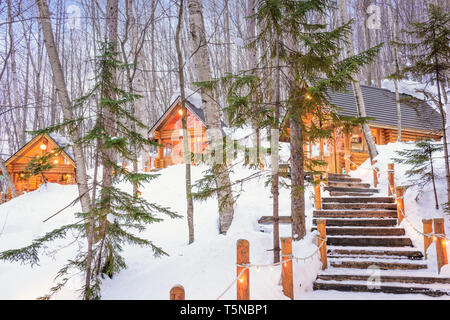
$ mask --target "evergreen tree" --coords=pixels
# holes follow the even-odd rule
[[[352,81],[352,75],[359,71],[362,66],[372,61],[378,54],[381,44],[359,54],[340,60],[347,34],[352,30],[351,21],[330,31],[325,30],[327,25],[312,23],[310,18],[313,13],[324,14],[332,7],[332,2],[327,0],[292,1],[282,0],[258,1],[256,16],[260,31],[252,45],[260,44],[260,48],[268,48],[262,55],[258,68],[273,68],[272,59],[276,57],[280,59],[284,76],[283,81],[288,93],[286,98],[278,103],[285,116],[276,126],[282,130],[289,124],[290,132],[291,156],[290,166],[291,178],[291,207],[293,240],[300,240],[305,234],[305,210],[304,179],[306,170],[313,170],[324,163],[304,158],[303,145],[331,137],[333,124],[342,120],[337,108],[329,102],[329,91],[345,90],[347,84]],[[249,119],[256,121],[261,118],[260,125],[273,125],[276,104],[270,99],[259,101],[252,97],[265,97],[262,91],[271,86],[266,78],[253,73],[245,73],[227,77],[232,83],[228,99],[229,105],[227,111],[236,126],[245,124]],[[308,117],[312,118],[312,122],[304,121]],[[262,103],[264,108],[259,107]]]
[[[400,70],[400,74],[404,77],[411,75],[420,78],[427,84],[435,84],[437,88],[437,96],[427,89],[419,90],[422,93],[437,106],[441,117],[441,122],[443,137],[447,187],[447,198],[450,203],[450,170],[447,132],[446,115],[447,110],[444,109],[443,96],[446,93],[441,91],[445,86],[450,70],[450,13],[439,6],[429,4],[428,9],[428,17],[422,21],[411,23],[410,28],[405,33],[409,35],[413,35],[417,39],[417,42],[397,44],[408,49],[410,53],[408,57],[411,63],[410,65]]]
[[[436,209],[439,209],[438,197],[437,194],[435,180],[435,175],[433,161],[433,154],[438,151],[442,151],[443,147],[442,144],[433,143],[431,140],[423,140],[415,142],[415,148],[413,149],[402,151],[397,151],[395,152],[403,158],[395,158],[394,161],[402,164],[406,164],[412,167],[406,171],[406,176],[409,178],[413,178],[411,181],[411,185],[415,185],[419,187],[420,190],[426,185],[431,182],[433,186],[435,201],[435,205]],[[422,191],[420,191],[418,197],[421,195]]]

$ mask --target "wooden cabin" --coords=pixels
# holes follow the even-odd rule
[[[5,162],[6,167],[15,185],[19,195],[25,192],[29,192],[37,189],[44,182],[44,178],[49,182],[63,184],[76,184],[76,168],[72,153],[71,148],[66,148],[63,150],[59,149],[65,146],[68,142],[65,138],[55,134],[50,135],[46,134],[36,136],[19,150]],[[49,154],[55,154],[49,158],[49,163],[53,166],[47,171],[45,171],[40,175],[29,176],[26,172],[26,168],[31,159]],[[7,194],[7,200],[11,197],[9,188]]]
[[[305,144],[305,153],[308,158],[325,160],[328,164],[327,171],[334,173],[341,173],[356,169],[361,164],[369,158],[367,146],[360,126],[356,126],[349,133],[344,133],[343,128],[334,128],[332,138],[317,142]],[[369,122],[372,135],[377,145],[384,145],[388,143],[397,141],[397,109],[395,93],[385,89],[361,85],[367,116],[376,119]],[[408,102],[401,103],[401,120],[402,130],[401,141],[412,141],[424,139],[431,139],[440,140],[442,136],[440,115],[426,102],[401,93],[400,100]],[[337,106],[341,115],[357,117],[356,101],[350,84],[345,92],[329,92],[331,104]],[[287,125],[280,137],[280,141],[289,142],[289,129]],[[315,121],[308,118],[303,121]],[[347,157],[351,161],[346,161]]]
[[[183,111],[181,105],[181,98],[178,96],[155,124],[151,128],[149,132],[149,136],[151,140],[160,144],[155,149],[149,159],[150,167],[157,169],[165,168],[175,164],[184,163],[183,150],[183,140],[182,121]],[[208,139],[206,133],[206,125],[204,113],[200,106],[197,106],[188,99],[185,104],[187,112],[186,124],[188,132],[190,148],[191,152],[201,155],[208,146]]]

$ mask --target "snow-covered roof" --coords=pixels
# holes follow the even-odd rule
[[[410,98],[411,102],[401,102],[401,116],[402,128],[406,129],[441,132],[441,124],[440,115],[427,103],[417,95],[416,96],[408,95],[412,92],[407,90],[408,94],[401,93],[399,99]],[[374,117],[375,120],[368,122],[375,125],[397,127],[397,110],[395,93],[387,89],[370,86],[361,85],[363,96],[368,117]],[[346,116],[357,116],[356,102],[352,87],[349,83],[347,87],[347,92],[329,92],[331,103],[342,109],[339,113]]]

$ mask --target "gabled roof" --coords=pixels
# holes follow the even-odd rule
[[[186,108],[201,121],[204,126],[206,127],[206,121],[203,109],[195,106],[195,105],[188,100],[186,98],[185,104]],[[148,133],[149,133],[149,135],[153,133],[153,132],[163,121],[170,113],[181,101],[181,97],[179,96],[178,96],[169,107],[158,120],[150,129]],[[222,120],[221,123],[222,128],[227,126],[226,125]]]
[[[397,127],[397,110],[395,93],[388,90],[370,86],[361,85],[367,116],[376,118],[368,123],[372,125],[386,127]],[[409,103],[401,102],[401,120],[402,128],[415,130],[441,132],[441,122],[439,113],[424,101],[414,97],[404,94],[400,94],[400,101],[408,97]],[[356,102],[352,87],[349,83],[347,87],[348,92],[328,92],[330,96],[330,102],[340,108],[339,113],[346,116],[357,116]]]
[[[73,155],[72,149],[73,148],[69,147],[63,148],[68,145],[69,141],[65,138],[64,137],[57,134],[44,134],[42,135],[38,135],[33,138],[29,141],[23,146],[15,153],[9,158],[5,161],[5,165],[7,166],[17,158],[19,157],[21,153],[25,151],[27,147],[42,138],[46,138],[54,143],[57,147],[65,149],[61,151],[63,154],[67,156],[75,167],[75,163]]]

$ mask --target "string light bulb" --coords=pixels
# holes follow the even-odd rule
[[[180,109],[179,108],[178,113],[180,116],[184,114],[183,113],[182,109]]]
[[[40,147],[41,150],[46,150],[47,149],[47,145],[43,144],[41,144]]]

